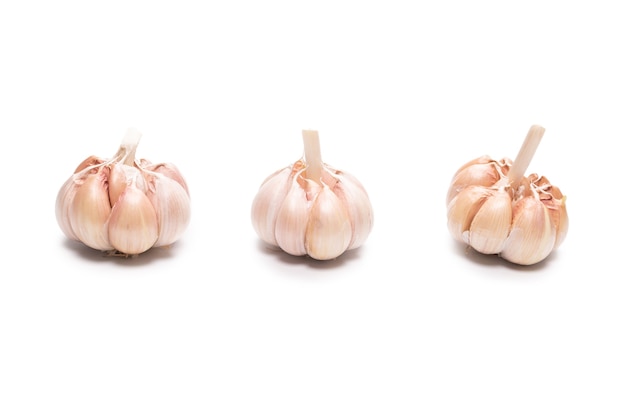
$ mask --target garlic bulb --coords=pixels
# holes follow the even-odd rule
[[[545,130],[541,126],[533,125],[530,130],[514,162],[506,158],[497,161],[485,156],[470,161],[457,170],[450,185],[446,201],[449,231],[456,240],[466,243],[477,251],[486,254],[498,254],[503,258],[511,262],[522,265],[530,265],[542,261],[563,242],[568,230],[568,218],[565,202],[565,198],[557,186],[551,185],[547,178],[533,173],[525,178],[524,174],[537,148]]]
[[[359,181],[353,176],[345,172],[337,170],[322,162],[318,135],[317,131],[303,130],[304,156],[293,164],[270,175],[261,185],[253,201],[251,213],[253,227],[261,239],[267,243],[280,248],[288,254],[299,256],[307,255],[318,260],[327,260],[336,258],[346,251],[361,246],[369,235],[373,224],[373,212],[367,192]]]
[[[171,163],[153,164],[146,159],[136,160],[135,155],[141,134],[131,127],[127,132],[117,153],[110,160],[92,156],[80,163],[74,173],[63,185],[58,193],[56,201],[56,218],[61,229],[68,238],[79,241],[96,250],[106,251],[110,254],[135,255],[142,253],[153,247],[168,246],[179,239],[190,221],[190,199],[187,185],[179,170]]]

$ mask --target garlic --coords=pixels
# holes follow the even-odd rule
[[[318,132],[310,130],[303,130],[304,156],[293,164],[275,172],[262,183],[253,201],[251,213],[253,226],[256,232],[263,241],[273,246],[279,247],[288,254],[299,256],[307,255],[318,260],[327,260],[336,258],[348,250],[355,249],[363,244],[371,231],[373,223],[373,212],[367,192],[359,181],[353,176],[345,172],[337,170],[322,162]]]
[[[534,154],[545,131],[543,127],[532,125],[514,162],[506,158],[497,161],[485,156],[470,161],[457,170],[449,187],[446,201],[449,231],[456,240],[466,243],[477,251],[486,254],[497,254],[510,262],[522,265],[530,265],[542,261],[563,242],[568,230],[568,219],[564,194],[544,177],[533,173],[526,178],[524,174]]]
[[[61,188],[56,198],[56,218],[61,229],[68,238],[81,242],[94,249],[127,256],[140,254],[151,248],[171,245],[180,238],[190,221],[190,199],[187,185],[181,173],[172,163],[153,164],[146,159],[136,160],[135,155],[141,135],[137,130],[131,128],[127,132],[117,153],[109,160],[92,156],[83,161]]]

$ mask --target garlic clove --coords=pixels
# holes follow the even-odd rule
[[[539,177],[537,174],[531,174],[528,178],[537,192],[542,203],[548,210],[552,223],[556,229],[557,233],[554,249],[559,247],[567,235],[569,223],[565,202],[565,197],[557,186],[551,185],[547,178],[544,176]]]
[[[309,217],[306,227],[306,235],[305,242],[306,252],[313,258],[319,260],[328,260],[336,258],[346,251],[352,239],[352,226],[350,222],[350,216],[343,202],[324,184],[322,189],[318,194],[311,208]]]
[[[290,185],[293,181],[291,167],[287,167],[276,172],[267,178],[262,184],[253,201],[251,211],[253,228],[262,240],[274,246],[279,246],[275,235],[277,217],[282,203],[290,189]]]
[[[109,182],[109,193],[111,205],[114,206],[123,192],[124,192],[129,185],[132,185],[144,193],[147,193],[148,189],[144,176],[148,174],[141,171],[136,167],[123,164],[114,164],[110,167]]]
[[[158,238],[154,246],[158,247],[170,245],[180,238],[190,222],[190,202],[187,191],[178,181],[164,175],[159,174],[156,172],[150,176],[148,183],[148,191],[146,194],[156,212],[159,227]]]
[[[368,194],[360,182],[352,175],[341,171],[341,177],[332,188],[333,191],[341,201],[348,211],[353,234],[349,244],[348,249],[352,249],[360,247],[368,237],[373,225],[373,211]]]
[[[558,210],[550,210],[549,212],[551,216],[553,224],[554,224],[557,231],[554,247],[554,249],[559,248],[562,243],[567,235],[568,230],[569,226],[569,219],[566,208],[565,203],[566,199],[564,195],[558,202]]]
[[[489,190],[480,186],[468,186],[456,195],[452,200],[448,206],[448,228],[450,232],[456,240],[470,244],[469,237],[466,233],[469,229],[474,217],[484,203],[491,195]]]
[[[120,195],[119,199],[111,211],[108,226],[109,239],[111,244],[117,251],[130,255],[134,255],[142,253],[148,250],[156,243],[159,233],[157,215],[155,210],[147,196],[135,186],[128,186],[124,192]]]
[[[503,259],[522,265],[529,265],[537,263],[547,257],[553,249],[556,238],[556,230],[553,226],[548,211],[540,201],[532,197],[527,197],[517,202],[513,209],[513,219],[510,233],[505,246],[500,254]]]
[[[309,204],[306,191],[298,183],[295,178],[291,183],[292,185],[282,202],[276,215],[275,226],[275,241],[280,248],[289,254],[299,256],[307,254],[305,244],[305,240],[309,215]]]
[[[62,186],[58,192],[55,204],[55,213],[57,221],[63,232],[67,237],[73,240],[80,241],[72,229],[70,217],[70,207],[76,195],[76,192],[84,183],[87,176],[97,174],[104,161],[98,157],[90,156],[78,165],[73,174]]]
[[[170,163],[163,163],[153,164],[146,160],[141,160],[140,167],[144,170],[161,174],[177,182],[182,187],[189,196],[189,189],[187,183],[179,169],[174,164]]]
[[[108,179],[109,191],[109,197],[111,206],[113,206],[118,202],[120,197],[126,189],[129,182],[122,164],[113,164],[110,168],[110,174]]]
[[[107,221],[111,213],[107,183],[107,177],[109,170],[107,167],[101,167],[96,174],[88,174],[85,178],[83,183],[77,188],[73,194],[74,198],[69,205],[68,210],[68,215],[70,222],[71,229],[76,237],[87,246],[99,250],[112,250],[113,248],[108,239]]]
[[[482,156],[463,165],[454,175],[446,199],[447,204],[463,189],[471,185],[488,187],[493,185],[501,178],[501,174],[496,166],[496,161],[487,156]]]
[[[491,157],[487,155],[484,155],[477,158],[471,160],[467,162],[458,168],[456,172],[454,173],[453,178],[457,176],[468,167],[472,167],[476,165],[481,166],[481,165],[485,165],[493,163],[495,161]]]
[[[71,219],[69,213],[69,206],[75,197],[78,185],[82,183],[86,174],[73,174],[62,186],[57,196],[55,207],[55,213],[57,221],[63,233],[69,238],[76,241],[80,240],[73,231],[71,227]]]
[[[486,199],[471,221],[471,225],[469,229],[467,242],[475,249],[480,252],[486,254],[496,254],[502,251],[510,231],[512,219],[512,210],[511,199],[508,193],[502,190],[498,190]]]

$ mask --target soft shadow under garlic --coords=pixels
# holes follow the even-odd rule
[[[154,247],[139,255],[130,255],[108,251],[96,250],[84,245],[80,242],[65,237],[63,243],[66,248],[74,253],[81,258],[90,262],[97,263],[113,263],[126,266],[141,266],[168,259],[174,258],[179,250],[180,243],[176,243],[166,247]]]
[[[550,263],[554,262],[558,257],[558,252],[553,252],[541,261],[530,265],[525,265],[513,263],[503,258],[497,254],[485,254],[478,251],[466,244],[456,241],[452,241],[450,244],[459,257],[481,266],[492,267],[500,267],[515,271],[528,272],[540,271],[548,267]]]
[[[318,260],[308,256],[298,256],[289,254],[282,250],[281,248],[272,246],[260,240],[257,243],[257,247],[261,253],[274,258],[276,260],[284,265],[295,266],[305,265],[309,268],[319,270],[326,270],[338,268],[341,268],[361,258],[362,247],[356,248],[345,252],[341,255],[334,259],[328,260]]]

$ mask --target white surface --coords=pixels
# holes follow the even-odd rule
[[[0,125],[3,189],[1,226],[3,271],[0,281],[0,416],[5,417],[543,417],[623,417],[626,413],[625,277],[623,272],[622,155],[617,148],[625,138],[626,84],[623,42],[626,32],[619,2],[277,2],[117,2],[4,2],[0,8]],[[192,191],[193,220],[182,240],[170,250],[154,250],[135,259],[109,259],[64,238],[53,215],[57,189],[87,155],[111,156],[130,125],[143,133],[137,156],[178,165]],[[543,264],[520,269],[496,258],[476,255],[453,243],[446,227],[445,194],[453,172],[464,162],[484,154],[514,157],[530,125],[541,124],[547,131],[529,170],[545,175],[567,195],[571,226],[565,244]],[[317,263],[267,250],[259,242],[249,222],[250,204],[260,183],[268,174],[295,161],[302,153],[301,129],[319,130],[324,161],[355,175],[368,189],[375,211],[375,227],[364,247],[333,262]]]

